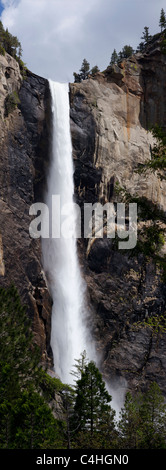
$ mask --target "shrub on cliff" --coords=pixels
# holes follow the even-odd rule
[[[90,72],[90,65],[89,63],[85,58],[82,63],[82,65],[80,69],[80,73],[79,74],[75,72],[73,73],[75,80],[75,82],[82,82],[80,81],[85,80],[87,79]]]
[[[17,107],[20,102],[20,100],[17,92],[15,91],[14,90],[11,94],[7,95],[5,102],[5,116],[7,116],[13,111],[17,108]]]
[[[134,53],[134,48],[133,50],[132,46],[128,45],[125,45],[122,50],[122,51],[119,52],[118,56],[118,60],[120,61],[124,59],[126,59],[133,55]]]
[[[0,22],[0,41],[1,51],[4,49],[6,52],[16,59],[20,59],[22,54],[22,51],[21,44],[17,37],[12,35],[8,30],[8,29],[5,30],[1,21]]]

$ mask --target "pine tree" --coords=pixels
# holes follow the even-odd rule
[[[89,63],[85,58],[82,63],[81,69],[80,70],[80,74],[81,80],[85,80],[87,79],[90,72],[90,65]]]
[[[90,65],[89,63],[85,58],[82,63],[81,70],[80,68],[80,73],[78,73],[74,72],[73,74],[74,78],[74,82],[76,83],[80,83],[82,80],[86,80],[87,79],[89,74],[90,74]]]
[[[140,38],[144,40],[144,44],[147,45],[149,41],[150,41],[152,37],[149,33],[149,27],[145,26],[147,27],[144,27],[143,36]]]
[[[2,22],[0,20],[0,44],[3,45],[5,31],[4,30]]]
[[[0,288],[0,448],[22,449],[37,448],[58,448],[65,444],[65,438],[61,421],[56,420],[49,405],[51,400],[55,400],[55,389],[62,391],[64,387],[57,379],[52,379],[38,366],[40,357],[39,353],[34,346],[32,341],[33,337],[30,328],[30,323],[27,318],[26,309],[22,304],[16,288],[12,286],[7,289]]]
[[[142,402],[140,406],[140,415],[142,423],[141,425],[142,431],[142,447],[150,449],[155,448],[160,448],[165,447],[166,437],[166,407],[163,395],[157,383],[153,382],[146,393],[142,397]]]
[[[26,314],[26,307],[22,306],[18,292],[14,285],[13,285],[7,289],[0,288],[0,351],[1,377],[5,376],[11,388],[12,395],[15,389],[14,384],[19,386],[20,382],[22,387],[26,386],[27,383],[32,381],[32,378],[35,379],[36,369],[39,359],[39,355],[35,347],[31,350],[32,340],[32,333],[30,329],[30,323]],[[8,378],[6,375],[6,367],[8,371]]]
[[[121,448],[132,449],[142,449],[165,448],[166,444],[166,407],[162,393],[158,385],[154,381],[145,393],[138,393],[133,399],[131,393],[127,393],[124,406],[121,411],[121,418],[118,425],[119,437],[119,445]]]
[[[35,347],[32,351],[30,347],[32,343],[32,335],[29,326],[30,326],[25,311],[25,307],[22,306],[16,287],[12,286],[7,289],[0,288],[0,385],[1,405],[0,409],[1,421],[6,429],[6,443],[9,444],[13,413],[18,399],[24,389],[27,389],[29,383],[37,383],[37,377],[36,370],[39,360],[39,356],[35,351]]]
[[[71,375],[75,377],[76,378],[75,382],[76,382],[81,379],[83,372],[85,372],[85,368],[88,363],[87,354],[86,355],[86,350],[85,350],[81,353],[81,357],[79,359],[75,359],[75,364],[73,366],[74,369],[71,371]]]
[[[106,431],[111,436],[112,431],[114,430],[114,419],[115,413],[111,408],[110,403],[112,398],[107,391],[101,374],[93,361],[91,361],[86,365],[85,369],[82,373],[81,378],[77,381],[75,405],[73,418],[75,423],[78,423],[79,427],[79,433],[75,438],[80,445],[85,446],[90,445],[95,448],[96,443],[100,446],[101,442],[104,442],[104,437],[106,437]],[[110,436],[109,443],[111,438]]]
[[[121,410],[120,416],[120,420],[118,425],[119,433],[120,444],[122,448],[131,449],[129,448],[135,449],[139,448],[139,442],[140,444],[139,435],[139,423],[140,425],[139,409],[137,401],[132,397],[131,393],[128,392],[125,401],[124,406]]]
[[[166,27],[166,17],[164,9],[162,7],[161,11],[159,25],[161,28],[161,33]]]
[[[118,60],[118,55],[115,49],[114,50],[111,57],[110,65],[112,65],[117,64]]]

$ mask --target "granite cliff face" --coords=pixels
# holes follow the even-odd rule
[[[143,196],[166,211],[166,182],[158,178],[157,174],[149,172],[140,176],[135,170],[137,166],[150,158],[153,136],[146,128],[155,123],[166,125],[165,78],[166,56],[161,53],[157,45],[153,46],[145,55],[137,55],[122,63],[120,67],[115,66],[79,84],[70,84],[71,124],[75,170],[75,197],[83,209],[84,202],[117,202],[116,182],[131,194]],[[7,55],[0,58],[0,86],[2,90],[0,105],[1,116],[0,175],[1,198],[0,231],[0,280],[2,285],[7,285],[14,281],[24,302],[28,304],[28,313],[32,318],[36,341],[40,345],[43,362],[51,358],[50,339],[51,302],[42,266],[40,240],[32,240],[29,236],[29,207],[34,202],[43,201],[46,177],[49,164],[49,147],[51,123],[50,98],[47,80],[28,72],[25,81],[21,77],[17,63]],[[166,291],[162,278],[160,268],[155,266],[150,258],[146,263],[141,252],[138,257],[131,258],[128,253],[122,253],[115,247],[110,239],[104,238],[95,241],[80,239],[78,245],[81,267],[87,283],[87,293],[91,318],[90,325],[98,348],[102,356],[103,372],[123,389],[127,379],[128,389],[146,388],[148,381],[156,380],[166,395],[166,357],[165,334],[156,334],[153,330],[142,323],[144,319],[157,313],[162,315],[165,311]],[[19,104],[7,115],[6,108],[7,98],[14,90],[19,94]]]
[[[36,340],[40,346],[43,359],[47,357],[46,349],[49,349],[50,321],[51,301],[46,286],[41,264],[41,248],[39,240],[32,240],[29,236],[29,226],[31,219],[29,212],[30,205],[34,202],[42,200],[44,177],[48,163],[49,122],[50,118],[49,113],[50,99],[47,81],[30,73],[25,80],[22,79],[17,62],[6,53],[6,57],[0,56],[0,82],[1,92],[0,109],[1,113],[0,130],[1,143],[0,148],[0,190],[1,194],[0,205],[0,263],[1,285],[8,286],[12,281],[17,286],[23,301],[28,306],[27,311],[31,318]],[[13,95],[13,91],[19,95],[19,103],[7,116],[6,107],[7,98]]]
[[[110,67],[103,73],[80,84],[71,84],[71,126],[73,141],[73,153],[75,165],[75,175],[76,197],[82,207],[85,202],[119,202],[119,197],[116,191],[117,183],[133,196],[144,197],[158,207],[166,211],[166,182],[158,177],[156,173],[149,172],[141,175],[134,170],[151,158],[151,148],[154,142],[153,135],[146,129],[156,123],[166,125],[164,110],[165,102],[165,75],[166,57],[153,47],[143,56],[139,54],[122,63],[120,67],[116,66]],[[165,393],[166,364],[165,357],[165,334],[155,334],[151,328],[145,327],[143,321],[157,313],[162,315],[165,311],[166,291],[160,271],[150,258],[146,262],[141,252],[136,259],[114,248],[111,239],[101,239],[80,241],[80,255],[88,288],[89,303],[93,308],[93,328],[98,348],[102,355],[104,373],[123,389],[126,379],[129,388],[146,387],[148,381],[156,380]],[[160,115],[160,102],[162,110]],[[163,99],[161,104],[161,94]]]

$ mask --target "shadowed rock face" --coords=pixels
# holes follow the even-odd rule
[[[20,102],[17,108],[12,111],[5,120],[1,120],[0,171],[0,188],[1,193],[0,206],[0,263],[1,285],[6,286],[14,282],[18,289],[23,301],[27,306],[27,312],[31,319],[36,341],[40,347],[43,360],[47,360],[47,351],[50,351],[50,322],[51,300],[46,285],[41,263],[41,248],[39,240],[32,240],[29,235],[29,226],[31,219],[29,212],[30,205],[36,201],[42,201],[46,174],[49,162],[48,155],[48,147],[50,127],[50,99],[47,81],[28,72],[26,80],[21,80],[18,64],[12,58],[12,65],[16,70],[17,74],[12,70],[12,80],[9,74],[9,67],[5,66],[3,57],[1,71],[1,85],[5,84],[5,100],[7,93],[17,89]]]
[[[133,195],[137,194],[145,197],[165,210],[166,204],[166,189],[165,182],[159,180],[156,174],[149,173],[141,175],[135,172],[136,167],[150,158],[150,147],[153,143],[152,134],[145,129],[152,117],[157,123],[165,122],[165,101],[161,102],[161,94],[165,95],[165,65],[166,57],[151,50],[145,56],[140,55],[123,62],[120,67],[108,68],[104,74],[98,73],[94,79],[89,79],[79,84],[70,84],[71,126],[75,172],[75,197],[82,209],[82,222],[84,202],[119,202],[115,188],[117,182]],[[22,80],[17,64],[13,63],[9,72],[10,55],[0,60],[1,71],[0,82],[3,97],[0,102],[1,118],[0,135],[1,139],[0,152],[0,186],[1,190],[0,213],[0,285],[7,285],[14,281],[32,319],[35,338],[40,347],[43,361],[51,360],[50,340],[51,302],[42,265],[40,240],[32,240],[29,235],[29,207],[34,202],[43,201],[44,192],[49,164],[49,147],[51,128],[50,94],[47,80],[28,72],[26,80]],[[156,380],[166,394],[165,334],[154,334],[151,329],[140,324],[147,316],[165,312],[166,291],[159,268],[154,266],[152,260],[146,261],[141,253],[137,259],[119,251],[113,241],[106,238],[93,240],[79,239],[78,244],[78,252],[83,275],[87,283],[87,293],[89,309],[89,326],[92,330],[101,357],[104,374],[122,388],[126,379],[130,389],[145,388],[149,381]],[[4,121],[5,99],[13,90],[18,91],[20,102]]]

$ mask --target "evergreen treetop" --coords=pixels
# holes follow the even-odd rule
[[[118,55],[116,51],[116,49],[114,49],[112,54],[111,57],[110,65],[112,65],[117,64],[118,60]]]
[[[164,10],[162,7],[160,15],[159,25],[161,28],[161,33],[166,27],[166,15]]]
[[[0,22],[0,52],[1,54],[3,50],[5,51],[13,57],[18,60],[20,60],[22,55],[22,49],[21,44],[17,37],[12,35],[8,30],[8,28],[5,30],[1,21]]]
[[[89,429],[91,434],[98,429],[99,424],[105,414],[110,413],[111,408],[110,405],[112,398],[107,391],[106,387],[101,374],[93,361],[91,361],[85,366],[85,370],[82,372],[81,377],[77,382],[76,393],[75,411],[75,415],[76,421],[80,423],[81,429]]]
[[[88,75],[90,71],[90,65],[88,61],[84,58],[82,64],[81,68],[80,69],[80,74],[81,80],[86,80],[88,77]]]
[[[145,26],[144,29],[143,33],[141,34],[143,34],[141,38],[142,39],[144,40],[144,44],[147,45],[149,41],[150,41],[152,37],[149,33],[149,27]]]

